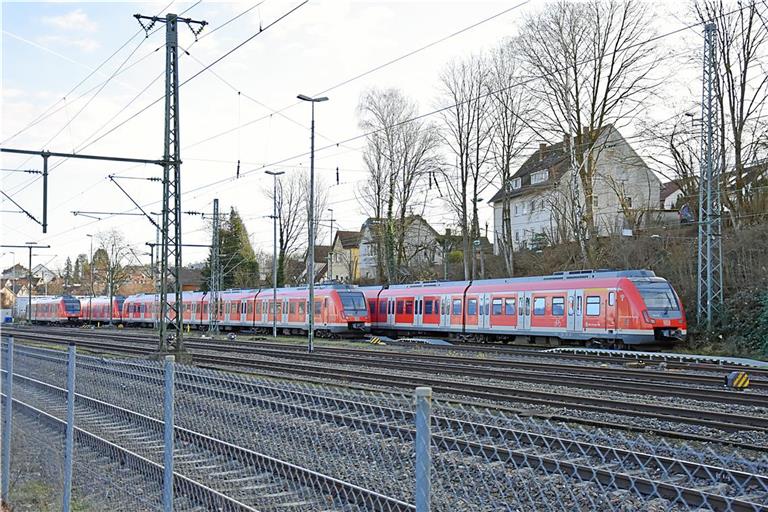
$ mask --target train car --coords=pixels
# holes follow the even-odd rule
[[[253,329],[260,332],[271,332],[275,318],[279,332],[287,334],[305,334],[308,329],[307,307],[308,291],[306,287],[277,289],[277,302],[271,289],[241,290],[226,290],[219,293],[218,326],[225,330]],[[364,294],[357,288],[341,285],[318,285],[315,289],[314,319],[317,336],[332,336],[362,332],[369,321]],[[182,313],[184,323],[199,329],[208,328],[215,310],[211,305],[209,292],[183,292],[182,297]],[[151,325],[158,319],[159,299],[157,295],[144,294],[127,297],[123,305],[123,320],[128,325]]]
[[[31,319],[33,323],[66,324],[77,324],[80,320],[80,301],[75,297],[67,295],[52,297],[32,297],[31,308]]]
[[[123,305],[126,297],[118,295],[112,297],[111,306],[111,318],[110,315],[110,298],[107,296],[99,296],[93,297],[87,296],[79,297],[81,313],[80,317],[82,322],[93,323],[97,322],[102,323],[111,321],[118,323],[122,323],[123,317]]]
[[[362,288],[365,294],[373,331],[397,334],[437,334],[465,340],[509,342],[535,344],[585,343],[618,348],[637,345],[667,345],[686,336],[686,318],[678,297],[668,282],[647,270],[591,271],[559,272],[549,276],[454,282],[438,282]]]

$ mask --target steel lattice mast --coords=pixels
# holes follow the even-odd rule
[[[211,271],[210,280],[209,315],[209,332],[216,333],[219,331],[218,321],[219,317],[219,294],[221,290],[220,246],[219,229],[220,231],[219,203],[218,199],[214,199],[213,204],[213,226],[211,256],[210,267]]]
[[[706,23],[704,33],[702,113],[701,150],[701,171],[699,187],[698,250],[697,318],[699,324],[711,328],[718,318],[723,302],[722,276],[721,225],[722,206],[720,197],[722,181],[722,169],[720,163],[720,153],[723,149],[718,147],[717,128],[718,113],[716,100],[715,81],[717,69],[716,54],[717,35],[715,23]]]
[[[166,26],[165,128],[164,144],[163,189],[161,234],[160,271],[159,352],[164,353],[169,352],[168,339],[172,336],[175,341],[174,351],[180,353],[184,351],[183,333],[182,286],[180,275],[182,267],[181,196],[180,170],[181,164],[180,122],[179,117],[178,22],[186,23],[188,26],[199,25],[199,30],[192,29],[196,36],[207,23],[186,18],[179,18],[176,14],[168,13],[165,18],[134,15],[148,33],[151,27],[158,22],[164,22]],[[143,20],[149,20],[149,25],[144,24]]]

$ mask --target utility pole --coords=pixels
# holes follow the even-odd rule
[[[278,218],[277,213],[277,176],[284,174],[284,171],[270,171],[268,170],[264,172],[273,177],[273,215],[271,216],[273,220],[273,260],[272,264],[273,268],[273,337],[277,338],[277,319],[276,315],[277,293],[277,222]]]
[[[717,320],[723,303],[722,277],[721,223],[722,208],[720,194],[721,178],[722,170],[719,164],[719,152],[724,149],[717,147],[717,107],[714,82],[717,71],[716,53],[717,35],[715,24],[710,22],[705,25],[704,34],[701,151],[701,172],[699,188],[698,247],[697,323],[710,329]]]
[[[302,94],[298,94],[297,98],[311,103],[311,141],[310,164],[310,182],[308,218],[309,236],[307,271],[309,290],[308,309],[308,352],[313,353],[314,337],[314,281],[315,277],[314,266],[315,231],[314,210],[314,151],[315,129],[314,113],[315,103],[327,101],[327,97],[312,98]]]
[[[209,306],[209,332],[213,334],[218,333],[219,305],[219,296],[221,289],[220,247],[220,232],[219,202],[217,198],[213,202],[213,229],[212,238],[211,261],[210,265],[211,269],[211,274]]]
[[[329,280],[333,280],[333,265],[333,247],[334,243],[333,232],[333,223],[335,219],[333,217],[334,210],[331,208],[327,208],[330,213],[330,242],[328,254],[328,264],[327,264]]]
[[[197,37],[208,22],[193,20],[189,18],[180,18],[175,14],[168,13],[165,17],[149,17],[136,14],[135,17],[147,33],[156,22],[166,23],[165,115],[162,214],[160,266],[160,280],[159,351],[161,355],[168,353],[169,349],[167,336],[175,339],[174,351],[180,356],[184,351],[183,336],[182,285],[180,278],[182,266],[181,195],[180,170],[181,162],[180,123],[179,114],[178,43],[178,22],[186,23]],[[170,299],[168,296],[168,288],[171,281],[173,288]],[[199,28],[193,29],[193,24]]]
[[[25,245],[0,245],[3,248],[25,248],[29,250],[28,271],[28,299],[29,301],[27,307],[27,319],[28,323],[31,323],[31,311],[32,289],[32,249],[50,248],[50,245],[38,245],[34,242],[26,242]]]

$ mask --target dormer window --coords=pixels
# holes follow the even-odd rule
[[[517,190],[521,188],[521,178],[513,178],[511,182],[511,187],[513,190]]]
[[[533,185],[545,182],[548,180],[548,170],[543,170],[531,174],[531,184]]]

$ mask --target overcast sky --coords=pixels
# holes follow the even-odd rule
[[[438,75],[447,61],[492,48],[505,37],[514,36],[525,16],[545,7],[545,2],[431,1],[370,1],[312,0],[181,88],[182,185],[184,210],[211,211],[213,197],[218,197],[223,211],[235,206],[244,218],[255,248],[272,252],[271,204],[262,191],[272,184],[264,169],[306,173],[309,163],[309,105],[295,100],[297,93],[328,95],[331,101],[316,106],[317,145],[316,169],[337,220],[335,228],[358,230],[364,219],[354,192],[365,175],[360,152],[364,139],[338,144],[360,134],[356,110],[361,93],[371,87],[398,87],[417,102],[422,113],[440,106]],[[302,2],[298,0],[267,0],[220,30],[216,28],[259,2],[166,2],[70,3],[2,2],[2,145],[6,147],[156,159],[162,156],[164,102],[160,101],[115,130],[109,131],[163,95],[164,28],[146,38],[133,14],[155,15],[172,12],[208,22],[197,43],[189,28],[180,25],[180,44],[189,52],[179,60],[182,82]],[[89,252],[88,235],[118,227],[141,254],[154,239],[154,227],[143,217],[102,215],[100,220],[72,215],[71,211],[136,211],[130,201],[106,176],[160,177],[161,167],[78,160],[50,160],[48,235],[24,215],[6,212],[16,208],[6,200],[2,201],[2,243],[19,244],[31,241],[52,245],[35,260],[60,268],[66,257]],[[4,171],[8,169],[42,169],[42,158],[2,154],[2,189],[39,219],[42,208],[42,182],[34,175]],[[701,86],[679,73],[649,109],[649,117],[663,118],[674,103],[688,101]],[[118,181],[148,211],[159,211],[161,184],[139,180]],[[667,32],[691,23],[684,7],[653,5],[657,32]],[[413,207],[442,232],[452,220],[436,193]],[[193,216],[183,217],[184,243],[209,244],[206,220]],[[499,13],[491,20],[349,83],[338,84]],[[664,49],[674,52],[696,43],[698,29],[663,40]],[[206,249],[184,249],[185,264],[204,260]],[[1,266],[26,260],[26,250],[0,256]],[[689,70],[693,70],[699,54],[680,57],[680,66],[692,58]],[[241,179],[235,180],[237,159],[241,160]],[[126,46],[98,70],[93,71],[122,46]],[[490,207],[484,207],[483,219],[491,220]],[[101,87],[116,70],[128,68]],[[42,113],[48,113],[39,123],[29,126]],[[340,183],[337,187],[335,168],[339,167]]]

